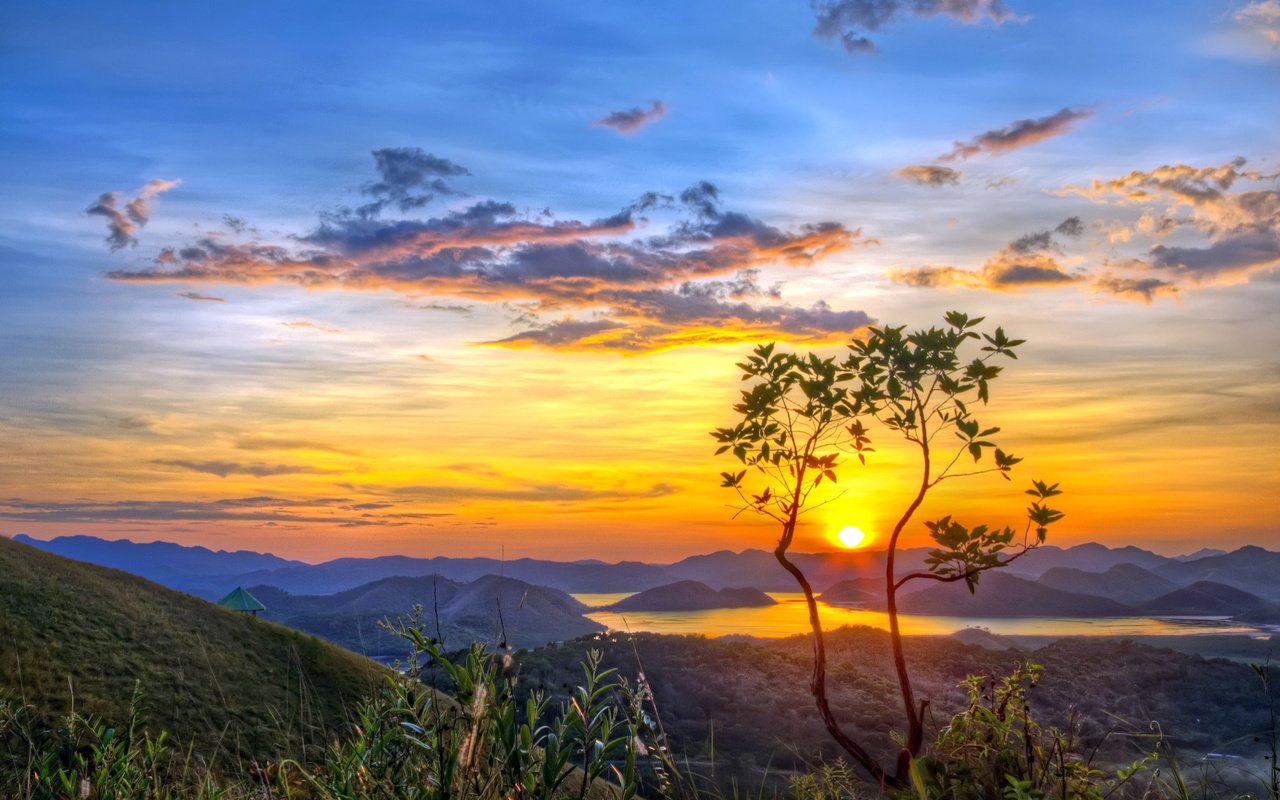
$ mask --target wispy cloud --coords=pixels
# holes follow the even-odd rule
[[[844,50],[851,55],[875,53],[878,49],[869,36],[885,27],[912,18],[944,17],[967,25],[987,21],[998,25],[1008,21],[1024,21],[1025,17],[1019,17],[1001,0],[810,0],[816,19],[814,35],[821,39],[839,41]]]
[[[642,128],[664,117],[667,112],[666,105],[660,100],[653,100],[648,108],[636,107],[626,110],[614,111],[592,123],[597,127],[604,127],[612,129],[622,134],[629,134],[637,132]]]
[[[1235,11],[1232,16],[1235,21],[1254,33],[1273,47],[1276,55],[1280,56],[1280,0],[1256,0]]]
[[[212,475],[225,478],[231,475],[246,475],[258,477],[305,474],[336,474],[340,471],[322,469],[303,465],[267,464],[259,462],[247,463],[214,460],[203,461],[156,459],[152,463],[177,469]]]
[[[151,214],[151,202],[154,197],[179,185],[181,181],[156,179],[149,182],[131,199],[126,200],[122,195],[116,192],[104,192],[85,212],[90,215],[106,217],[108,226],[108,233],[106,240],[111,250],[118,250],[137,243],[136,232],[149,221]]]
[[[325,215],[313,231],[294,237],[295,245],[229,241],[208,235],[185,247],[163,250],[150,268],[109,272],[110,279],[134,283],[178,282],[256,285],[277,282],[316,288],[367,290],[390,289],[410,295],[520,303],[527,329],[495,342],[513,347],[598,347],[631,350],[657,349],[707,338],[684,335],[716,327],[720,337],[745,334],[806,340],[841,338],[870,320],[860,311],[837,311],[823,304],[801,309],[782,303],[776,287],[757,286],[754,269],[767,265],[804,267],[871,241],[835,222],[807,223],[787,231],[723,206],[718,187],[703,181],[675,194],[649,192],[610,215],[591,220],[557,220],[547,212],[531,216],[519,212],[515,203],[487,199],[428,218],[387,220],[376,215],[342,211]],[[647,236],[635,235],[650,214],[675,215],[663,229]],[[559,312],[561,320],[540,324],[539,315]],[[414,184],[425,167],[397,185]],[[384,182],[392,172],[379,166]]]
[[[223,303],[227,302],[224,298],[204,295],[191,291],[177,292],[178,296],[189,300],[198,301]]]
[[[987,131],[966,142],[956,142],[951,151],[939,157],[941,161],[965,160],[977,155],[1001,155],[1071,131],[1077,123],[1092,116],[1095,110],[1088,107],[1075,108],[1064,108],[1049,116],[1018,120],[1004,127]]]

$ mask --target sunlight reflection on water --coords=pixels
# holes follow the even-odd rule
[[[1129,636],[1239,633],[1256,634],[1259,629],[1220,618],[1154,618],[1150,617],[1082,618],[984,618],[900,615],[903,632],[909,635],[944,635],[969,627],[982,627],[1001,635],[1070,636]],[[756,608],[722,609],[686,612],[591,612],[586,616],[612,629],[674,634],[700,634],[710,636],[741,634],[763,637],[780,637],[809,632],[808,617],[802,594],[771,592],[778,605]],[[846,625],[863,625],[887,629],[887,615],[883,612],[833,606],[819,602],[820,616],[827,630]],[[592,607],[607,605],[628,597],[631,593],[573,594],[581,602]]]

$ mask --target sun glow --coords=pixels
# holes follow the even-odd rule
[[[866,536],[862,530],[855,526],[850,526],[842,529],[836,534],[836,539],[841,546],[848,549],[855,549],[866,543]]]

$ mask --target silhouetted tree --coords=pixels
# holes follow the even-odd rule
[[[722,486],[738,492],[742,509],[776,520],[782,531],[773,554],[800,586],[807,603],[815,653],[811,689],[826,729],[847,753],[884,786],[904,788],[911,763],[923,746],[923,722],[928,700],[917,702],[902,646],[897,606],[897,593],[910,581],[964,582],[972,592],[985,571],[1006,565],[1044,541],[1048,526],[1064,516],[1045,503],[1059,492],[1056,484],[1033,481],[1026,528],[1020,533],[1011,527],[965,526],[949,515],[924,523],[936,547],[928,554],[925,570],[898,575],[895,560],[900,537],[931,490],[949,479],[993,473],[1006,477],[1019,460],[990,441],[1000,428],[983,426],[974,415],[974,407],[988,403],[990,385],[1003,369],[990,361],[1016,357],[1014,351],[1024,340],[1010,339],[1000,327],[990,334],[975,330],[983,321],[952,311],[945,316],[945,326],[906,332],[904,327],[870,328],[867,337],[852,342],[843,360],[780,351],[772,344],[758,347],[738,366],[749,385],[734,408],[739,422],[712,432],[722,453],[733,455],[746,469],[722,473]],[[865,466],[875,425],[912,445],[918,455],[919,482],[886,543],[885,589],[893,658],[908,727],[894,768],[882,767],[836,720],[827,698],[825,643],[814,592],[803,571],[788,556],[801,515],[817,506],[808,501],[823,481],[835,483],[844,456],[852,455]],[[969,358],[961,352],[975,344],[981,349]]]

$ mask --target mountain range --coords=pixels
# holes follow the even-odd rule
[[[640,592],[684,581],[697,581],[715,590],[747,586],[762,591],[796,592],[796,586],[769,551],[754,549],[695,555],[673,563],[578,561],[390,556],[338,559],[318,564],[308,564],[245,551],[229,552],[164,543],[138,543],[74,536],[42,541],[19,534],[16,540],[77,559],[117,566],[172,587],[208,598],[218,598],[236,586],[270,586],[294,596],[336,595],[390,578],[433,576],[461,585],[490,575],[561,592]],[[1044,545],[982,581],[982,590],[972,597],[962,586],[934,586],[928,581],[915,581],[899,608],[912,613],[987,616],[1249,615],[1254,621],[1280,620],[1280,553],[1250,545],[1231,552],[1205,551],[1175,559],[1133,546],[1115,548],[1092,542],[1067,548]],[[856,550],[791,556],[815,587],[830,587],[824,597],[832,602],[860,604],[874,603],[885,566],[884,551]],[[924,568],[928,548],[909,548],[897,553],[899,573]],[[1178,592],[1206,581],[1241,592],[1231,596],[1210,587]],[[401,601],[393,610],[401,614],[412,604]]]

